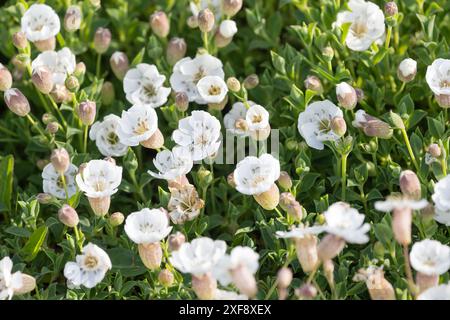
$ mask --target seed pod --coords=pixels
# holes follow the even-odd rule
[[[260,206],[266,210],[274,210],[277,206],[279,203],[280,195],[278,187],[274,183],[269,190],[260,194],[258,194],[253,196]]]
[[[178,231],[174,234],[171,234],[168,238],[169,251],[174,252],[172,251],[177,251],[186,240],[185,235]]]
[[[158,275],[158,279],[161,284],[165,287],[169,287],[173,284],[174,280],[174,276],[172,272],[171,272],[167,269],[162,269]]]
[[[411,238],[412,216],[412,210],[409,208],[404,208],[402,209],[396,209],[393,211],[392,222],[392,226],[394,237],[398,243],[404,246],[411,244]]]
[[[319,94],[322,94],[323,92],[323,86],[321,80],[317,77],[313,75],[308,75],[304,82],[304,84],[305,88],[316,92]]]
[[[167,60],[169,64],[173,65],[184,57],[185,57],[187,49],[187,45],[184,39],[183,38],[173,37],[169,42],[167,46],[166,55]]]
[[[5,91],[11,88],[13,80],[12,81],[12,76],[8,69],[2,65],[0,63],[0,91]]]
[[[105,53],[108,49],[110,45],[111,39],[111,33],[109,29],[100,27],[96,30],[94,38],[94,48],[97,53],[101,54]]]
[[[110,195],[106,197],[94,198],[88,197],[88,200],[91,207],[93,211],[96,216],[101,217],[105,216],[108,212],[110,207],[111,199]]]
[[[113,84],[109,81],[105,81],[102,86],[101,95],[101,100],[103,105],[108,106],[112,105],[115,99],[115,92]]]
[[[151,270],[155,270],[159,268],[161,263],[163,254],[161,246],[162,245],[158,242],[154,243],[146,244],[139,244],[138,247],[139,254],[141,259],[143,263],[147,268]]]
[[[109,221],[111,225],[111,226],[116,227],[120,226],[124,221],[125,217],[124,216],[121,212],[115,212],[110,216]]]
[[[51,71],[46,67],[44,65],[33,70],[32,77],[32,81],[35,86],[41,93],[45,94],[49,94],[52,90],[54,86],[53,79],[53,75]]]
[[[125,75],[129,69],[129,61],[127,55],[123,52],[119,51],[115,51],[112,55],[110,59],[110,66],[114,74],[119,80],[123,80],[125,76]]]
[[[207,8],[200,11],[197,18],[198,22],[199,29],[203,32],[205,33],[209,32],[213,29],[215,21],[215,19],[214,15],[210,9]]]
[[[400,175],[400,188],[403,194],[408,197],[412,199],[419,200],[421,197],[421,187],[420,182],[417,176],[413,171],[409,170],[404,170]]]
[[[325,262],[323,261],[331,260],[339,254],[343,249],[345,245],[345,240],[339,237],[332,234],[327,234],[320,242],[318,246],[318,256],[320,260],[320,261]]]
[[[30,107],[29,103],[27,99],[19,89],[14,88],[10,88],[4,92],[4,99],[5,103],[10,110],[17,115],[21,117],[27,116],[30,111]]]
[[[238,79],[234,77],[229,77],[226,82],[228,89],[233,92],[239,92],[241,89],[241,85]]]
[[[189,99],[186,93],[184,92],[177,92],[175,96],[175,104],[178,110],[182,112],[186,111],[188,109],[189,105]]]
[[[67,9],[64,19],[64,27],[67,32],[75,32],[75,31],[80,29],[81,24],[82,20],[82,14],[81,9],[79,6],[73,5]]]
[[[33,43],[37,49],[41,52],[47,51],[51,51],[55,50],[56,44],[56,39],[54,36],[45,40],[41,40],[33,42]]]
[[[79,217],[75,209],[70,206],[66,204],[65,204],[59,209],[58,213],[58,217],[60,221],[61,222],[65,225],[69,227],[73,228],[77,226],[79,222]]]
[[[241,9],[243,4],[243,1],[241,0],[223,0],[222,5],[222,7],[224,14],[230,17],[232,17],[238,13]]]
[[[25,49],[28,45],[28,41],[24,32],[20,31],[19,31],[15,33],[14,32],[12,39],[14,45],[17,49],[21,50]]]
[[[245,78],[243,82],[243,87],[244,85],[245,89],[250,90],[258,86],[259,84],[259,77],[255,74],[251,74]]]
[[[158,37],[165,38],[169,34],[170,28],[170,23],[166,13],[165,13],[161,11],[157,11],[150,16],[150,26],[154,34],[155,33]]]
[[[357,103],[357,97],[355,89],[351,86],[344,82],[342,82],[336,86],[336,93],[340,106],[341,106],[345,109],[350,110],[354,109]]]
[[[140,142],[140,144],[146,148],[153,149],[161,149],[164,144],[164,137],[159,129],[157,129],[153,135],[148,139],[144,141]]]
[[[77,110],[78,116],[80,120],[84,125],[89,126],[93,124],[95,120],[96,112],[96,102],[94,101],[87,100],[82,102],[81,102]]]

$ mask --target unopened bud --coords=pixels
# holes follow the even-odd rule
[[[233,92],[239,92],[241,89],[241,85],[238,79],[234,77],[229,77],[226,82],[228,89]]]
[[[232,38],[237,32],[238,31],[237,26],[235,21],[231,20],[224,20],[220,23],[219,30],[220,33],[223,37],[228,38]]]
[[[319,259],[323,262],[327,260],[331,260],[339,254],[343,249],[345,245],[345,241],[344,239],[339,237],[332,234],[327,234],[320,242],[318,246],[318,255]]]
[[[50,93],[51,97],[55,100],[56,103],[65,103],[71,100],[72,96],[68,89],[67,89],[65,85],[62,85],[56,84]]]
[[[65,30],[69,32],[73,32],[80,29],[81,24],[82,20],[82,12],[80,7],[79,6],[73,5],[68,8],[65,15],[64,20],[64,26]]]
[[[307,235],[302,238],[295,238],[295,244],[297,257],[302,268],[305,273],[309,273],[317,268],[319,261],[317,247],[317,237],[314,235]]]
[[[217,30],[214,37],[214,42],[217,48],[223,48],[229,45],[231,42],[233,38],[231,37],[226,37]]]
[[[253,196],[260,206],[266,210],[274,210],[277,206],[279,203],[280,195],[278,187],[274,183],[268,191]]]
[[[77,226],[79,222],[79,217],[75,209],[70,206],[66,204],[65,204],[59,209],[58,213],[58,217],[60,221],[60,222],[69,227],[73,228]]]
[[[292,180],[289,174],[285,171],[281,171],[278,179],[278,183],[283,189],[288,190],[292,188]]]
[[[177,251],[186,240],[184,234],[178,231],[174,234],[172,234],[168,237],[168,241],[169,251],[174,252],[172,251]]]
[[[397,70],[397,75],[399,79],[403,82],[408,82],[413,81],[417,73],[417,63],[414,59],[407,58],[402,61],[399,65],[398,69]]]
[[[350,110],[354,109],[357,103],[357,97],[356,92],[354,88],[348,84],[344,82],[342,82],[336,86],[336,93],[340,106],[348,110]]]
[[[30,107],[29,103],[27,99],[19,89],[14,88],[10,88],[4,92],[4,100],[8,108],[14,113],[19,116],[23,117],[27,115],[30,111]]]
[[[334,55],[334,51],[332,47],[328,46],[326,47],[322,50],[322,54],[327,61],[331,61],[333,59]]]
[[[41,204],[48,204],[55,198],[51,195],[46,193],[39,193],[36,197],[38,202]]]
[[[215,21],[215,18],[213,12],[209,9],[207,8],[200,11],[197,18],[198,22],[199,29],[203,32],[209,32],[213,29]]]
[[[365,96],[364,91],[362,89],[358,88],[354,88],[357,96],[357,101],[360,102],[364,100]]]
[[[392,1],[385,3],[385,13],[387,17],[391,17],[396,15],[397,13],[398,15],[398,8],[397,4],[393,1]]]
[[[125,75],[129,69],[129,61],[127,55],[123,52],[119,51],[115,51],[112,55],[110,59],[110,65],[112,70],[114,74],[119,80],[123,80],[125,76]]]
[[[233,283],[239,290],[242,293],[246,295],[251,298],[256,297],[257,289],[257,285],[255,277],[245,265],[240,265],[231,271]]]
[[[281,208],[290,216],[296,221],[301,221],[301,220],[303,216],[303,211],[302,207],[298,201],[296,200],[292,194],[288,192],[285,192],[280,195],[280,201],[279,203]]]
[[[93,124],[95,120],[96,112],[96,102],[94,101],[87,100],[80,103],[77,110],[78,116],[80,120],[84,125],[89,126]]]
[[[389,118],[394,127],[394,128],[399,129],[405,129],[405,126],[403,121],[401,117],[401,116],[396,113],[392,111],[390,111],[389,114]]]
[[[138,247],[139,254],[141,259],[143,263],[148,269],[153,270],[158,269],[160,266],[162,259],[163,254],[162,250],[161,245],[158,241],[154,243],[144,244],[139,244]]]
[[[419,290],[419,294],[432,287],[438,286],[439,282],[439,276],[438,274],[434,274],[428,275],[421,272],[417,272],[416,277],[416,284]]]
[[[65,83],[66,88],[71,92],[77,92],[80,86],[79,81],[77,77],[73,75],[71,75],[67,77]]]
[[[10,72],[7,68],[0,64],[0,91],[5,91],[11,88],[13,80]]]
[[[224,0],[222,3],[222,7],[224,14],[230,17],[232,17],[238,13],[241,9],[242,8],[243,2],[242,0]]]
[[[185,57],[187,49],[187,45],[184,39],[183,38],[173,37],[169,42],[167,46],[166,57],[169,64],[173,65],[178,61],[184,57]]]
[[[178,110],[182,112],[186,111],[188,109],[189,105],[189,99],[186,93],[184,92],[177,92],[175,96],[175,105]]]
[[[286,267],[283,267],[278,271],[277,276],[277,283],[279,288],[288,288],[291,283],[293,279],[293,273],[291,269]]]
[[[101,54],[105,53],[108,49],[110,45],[111,39],[111,33],[109,29],[100,27],[96,30],[94,38],[94,48],[97,53]]]
[[[115,212],[110,216],[109,221],[111,225],[111,226],[115,227],[119,226],[123,223],[125,218],[123,214],[120,212]]]
[[[259,84],[259,77],[255,74],[251,74],[244,79],[243,84],[243,85],[245,89],[250,90],[258,86]]]
[[[334,133],[339,136],[344,136],[347,130],[347,126],[344,118],[342,117],[334,117],[331,122],[331,128]]]
[[[52,152],[50,159],[54,168],[60,174],[62,174],[66,172],[70,164],[70,157],[66,149],[64,148],[60,148],[58,149],[54,149]]]
[[[375,137],[383,139],[389,139],[393,136],[393,131],[389,124],[385,122],[378,119],[374,119],[376,120],[371,120],[366,123],[363,128],[364,133],[368,136],[371,137]]]
[[[327,280],[327,281],[331,288],[332,288],[335,286],[334,275],[334,265],[332,260],[327,260],[323,262],[323,269],[325,277]]]
[[[80,62],[76,64],[75,69],[73,74],[82,82],[82,80],[86,72],[86,64],[85,66],[84,62]]]
[[[322,94],[323,92],[323,86],[321,80],[317,77],[313,75],[308,75],[304,82],[304,85],[306,89],[314,91],[318,93],[318,94]]]
[[[108,106],[112,105],[115,99],[115,92],[113,84],[109,81],[105,81],[102,86],[101,93],[101,100],[103,105]]]
[[[442,154],[441,149],[438,144],[432,144],[428,147],[428,151],[432,157],[437,158],[439,158]]]
[[[150,25],[153,32],[154,33],[159,37],[164,38],[169,34],[170,29],[170,25],[169,20],[166,14],[167,13],[165,13],[161,11],[157,11],[150,16]]]
[[[46,67],[44,65],[33,70],[32,77],[32,81],[35,86],[41,93],[45,94],[49,94],[52,90],[54,86],[53,79],[53,73]]]
[[[188,27],[194,29],[198,27],[198,20],[196,16],[191,16],[187,19],[187,23]]]
[[[413,171],[409,170],[404,170],[400,175],[400,188],[403,194],[408,197],[412,199],[419,200],[421,197],[421,187],[420,182],[417,176]]]
[[[167,269],[162,269],[158,275],[158,279],[161,284],[165,287],[169,287],[173,284],[174,280],[174,276],[172,272],[171,272]]]
[[[92,210],[97,217],[101,217],[105,216],[108,212],[110,207],[111,199],[110,195],[105,197],[95,198],[88,197],[88,200]]]
[[[56,39],[54,36],[44,40],[40,40],[33,42],[33,43],[37,49],[41,52],[48,51],[52,51],[55,49],[56,45]]]
[[[58,122],[49,122],[46,127],[46,130],[51,134],[56,134],[59,128],[59,126]]]
[[[19,31],[15,33],[14,32],[12,39],[14,45],[17,49],[21,50],[25,49],[28,45],[28,41],[24,32],[20,31]]]
[[[195,293],[200,300],[212,300],[215,296],[215,295],[217,288],[217,282],[215,278],[209,273],[206,273],[206,274],[199,276],[192,275],[192,288]]]
[[[231,173],[227,176],[227,181],[228,185],[232,187],[233,188],[237,187],[236,186],[236,184],[234,178],[234,174],[233,172]]]
[[[161,149],[164,144],[164,137],[159,129],[157,129],[153,135],[148,139],[144,141],[140,142],[140,144],[146,148],[153,149]]]
[[[435,96],[436,100],[440,107],[444,108],[445,109],[450,108],[450,95],[444,94],[438,95],[436,94]]]
[[[398,243],[404,246],[409,245],[411,242],[412,215],[412,210],[409,208],[404,208],[400,209],[394,209],[392,217],[392,226],[394,237]]]
[[[312,284],[306,283],[299,288],[295,290],[295,293],[298,298],[304,300],[310,300],[315,298],[317,294],[317,290],[315,286]]]

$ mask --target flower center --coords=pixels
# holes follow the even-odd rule
[[[59,176],[56,182],[57,187],[61,189],[65,188],[64,187],[64,186],[61,176]],[[65,176],[66,185],[68,181],[68,178],[65,174],[64,178]]]
[[[221,88],[219,86],[211,85],[208,91],[209,95],[213,96],[220,95],[221,91]]]
[[[89,255],[91,256],[87,256],[84,261],[84,265],[89,269],[91,269],[95,268],[98,264],[98,259],[96,257]]]
[[[193,80],[194,84],[197,84],[199,80],[200,80],[205,76],[205,72],[203,68],[201,66],[198,70],[198,72],[194,75]]]
[[[140,224],[139,227],[140,232],[145,233],[149,233],[153,231],[153,224],[151,224],[147,222],[146,223]]]
[[[247,131],[248,129],[247,122],[245,120],[241,119],[240,119],[235,122],[235,128],[238,129],[242,130],[243,131]]]
[[[109,132],[107,136],[107,140],[110,145],[116,145],[119,141],[119,139],[115,132]]]
[[[148,131],[149,131],[149,127],[147,119],[144,119],[138,118],[137,125],[134,130],[134,133],[137,135],[141,135]]]
[[[355,36],[355,37],[360,38],[364,37],[368,30],[367,24],[365,22],[361,21],[354,22],[351,28],[352,31]]]
[[[443,88],[449,88],[450,86],[450,81],[446,80],[442,80],[440,83],[440,87]]]
[[[257,115],[253,115],[252,120],[253,123],[258,123],[262,122],[263,118],[260,114],[255,114]]]

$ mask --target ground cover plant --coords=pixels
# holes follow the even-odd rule
[[[66,0],[30,1],[20,0],[4,2],[0,8],[0,89],[3,97],[0,110],[0,299],[282,299],[375,299],[379,300],[450,299],[450,234],[449,115],[450,99],[449,2],[416,0],[381,1],[347,0],[205,0],[187,1]]]

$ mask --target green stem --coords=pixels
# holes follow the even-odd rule
[[[83,148],[83,153],[86,153],[87,151],[88,131],[88,126],[86,126],[88,125],[84,126],[84,131]]]
[[[392,31],[392,26],[388,26],[386,37],[385,46],[386,50],[387,49],[389,48],[390,42]]]
[[[208,33],[206,32],[202,32],[202,36],[204,47],[207,52],[209,52],[209,44]]]
[[[346,177],[347,164],[347,160],[348,154],[342,154],[341,157],[341,186],[342,190],[341,191],[341,195],[342,201],[345,201],[346,195],[346,183],[347,175]]]
[[[31,116],[28,114],[27,113],[26,117],[33,127],[35,127],[41,136],[48,140],[48,139],[45,133],[40,127],[37,122],[33,120]]]
[[[80,234],[78,228],[78,226],[75,226],[74,229],[75,237],[77,245],[81,253],[82,247],[82,245],[80,241],[81,237],[80,239]]]
[[[53,96],[48,95],[48,97],[53,107],[60,118],[63,126],[63,129],[67,128],[67,123],[58,106],[52,97]]]
[[[412,296],[413,296],[414,299],[416,295],[415,285],[413,277],[409,259],[409,252],[408,247],[409,246],[405,245],[403,247],[403,252],[405,263],[405,272],[407,277],[408,285],[410,291]]]
[[[97,79],[100,78],[101,68],[101,54],[98,54],[97,58],[96,69],[96,77]]]
[[[400,129],[409,153],[411,159],[417,171],[418,173],[419,171],[419,167],[418,165],[414,154],[410,143],[409,138],[405,129],[403,128],[404,129]]]
[[[64,173],[62,173],[60,174],[61,180],[64,188],[66,199],[67,204],[69,201],[68,190],[66,181]]]

